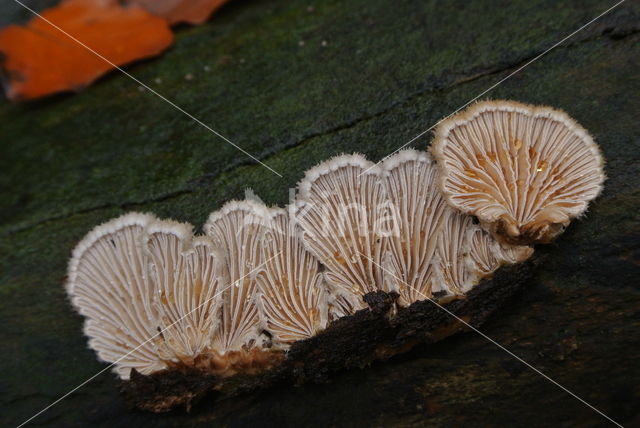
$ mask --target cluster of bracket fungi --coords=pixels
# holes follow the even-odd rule
[[[396,311],[426,299],[461,298],[503,265],[521,262],[532,256],[534,244],[551,242],[600,193],[604,179],[603,158],[589,134],[562,111],[507,101],[487,101],[476,104],[439,124],[430,152],[404,149],[376,165],[357,154],[337,156],[310,169],[299,183],[296,200],[285,208],[271,208],[253,200],[231,201],[209,216],[202,235],[194,236],[191,225],[158,219],[149,214],[129,213],[97,227],[78,244],[69,265],[67,291],[76,309],[86,318],[84,331],[100,360],[111,363],[122,380],[186,367],[222,378],[267,370],[285,361],[291,344],[319,335],[333,321],[367,309],[363,296],[378,291],[397,293]]]

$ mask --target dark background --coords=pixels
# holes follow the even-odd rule
[[[281,179],[117,72],[80,93],[20,105],[0,104],[0,425],[14,427],[104,367],[88,348],[81,331],[82,319],[72,311],[63,288],[67,260],[74,245],[95,225],[132,209],[202,225],[209,213],[250,187],[268,204],[283,204],[306,169],[335,154],[358,151],[377,161],[613,5],[615,1],[325,1],[233,0],[203,26],[179,29],[175,45],[164,56],[127,68],[133,74],[281,173]],[[482,98],[505,98],[564,109],[592,133],[606,156],[608,180],[603,193],[583,219],[575,221],[557,243],[538,249],[548,255],[531,286],[481,328],[485,333],[623,425],[639,427],[640,237],[639,217],[640,89],[640,1],[628,1],[496,88]],[[269,390],[216,404],[204,403],[191,414],[152,415],[126,409],[118,393],[115,375],[105,373],[31,422],[36,426],[347,426],[608,426],[606,419],[475,333],[466,333],[371,367],[332,376],[331,383]],[[29,15],[11,0],[2,0],[2,24],[25,21]],[[411,146],[426,149],[431,139],[430,132]],[[55,2],[33,1],[37,8]]]

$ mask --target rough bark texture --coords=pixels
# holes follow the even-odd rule
[[[527,284],[536,261],[501,268],[491,279],[485,280],[463,298],[417,302],[406,308],[398,308],[395,304],[399,294],[380,291],[369,293],[363,297],[369,307],[335,321],[325,330],[312,338],[294,343],[282,361],[274,367],[255,374],[241,374],[226,378],[220,378],[191,368],[177,367],[145,376],[133,370],[131,379],[122,383],[120,388],[128,403],[139,409],[155,412],[164,412],[180,407],[190,411],[193,404],[215,390],[218,398],[225,399],[246,393],[279,385],[327,382],[332,374],[351,368],[363,368],[375,361],[386,360],[396,355],[409,351],[417,345],[435,343],[461,331],[469,330],[467,324],[475,328],[479,328],[495,310],[506,304],[515,293]],[[282,358],[282,352],[273,352],[274,362]]]
[[[131,67],[127,70],[282,174],[281,179],[120,74],[113,74],[83,92],[19,106],[0,103],[0,337],[3,354],[0,365],[0,425],[16,426],[105,367],[88,348],[81,332],[82,318],[73,313],[62,286],[71,249],[92,226],[134,208],[201,225],[210,212],[250,187],[268,203],[282,205],[306,169],[337,153],[358,151],[377,161],[526,63],[612,5],[614,1],[404,1],[358,0],[348,1],[248,0],[230,2],[205,26],[180,30],[175,47],[160,58]],[[639,350],[640,168],[640,78],[640,3],[630,0],[484,95],[563,108],[593,134],[607,159],[605,191],[583,219],[575,221],[557,243],[537,249],[548,256],[528,287],[481,326],[481,331],[626,427],[640,424]],[[223,426],[607,426],[607,420],[476,333],[467,332],[367,367],[335,373],[324,383],[279,386],[227,400],[205,399],[190,413],[174,412],[158,415],[130,410],[120,396],[115,375],[105,372],[33,420],[44,426],[149,426],[168,427]],[[410,145],[424,150],[432,137],[428,133]]]

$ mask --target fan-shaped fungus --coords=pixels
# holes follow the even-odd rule
[[[272,335],[275,346],[286,347],[296,341],[311,337],[326,326],[328,315],[327,295],[320,270],[322,265],[304,247],[296,232],[295,225],[290,220],[286,209],[271,209],[268,221],[268,227],[264,235],[263,253],[264,267],[256,278],[259,289],[258,299],[261,318],[264,328]]]
[[[478,217],[485,228],[503,242],[517,245],[549,242],[562,232],[571,220],[584,212],[588,203],[600,193],[604,179],[603,162],[599,149],[587,132],[565,113],[548,107],[536,107],[509,101],[488,101],[478,103],[466,110],[442,122],[437,129],[432,151],[441,168],[440,186],[449,204],[454,208]]]
[[[490,235],[473,222],[473,218],[447,207],[443,216],[443,224],[441,232],[438,236],[437,253],[435,262],[437,279],[434,284],[434,291],[444,291],[448,294],[461,295],[466,293],[482,279],[488,276],[503,264],[510,264],[524,261],[533,254],[533,249],[529,247],[500,244]]]
[[[133,369],[150,377],[132,376],[130,394],[160,387],[161,392],[141,401],[141,406],[158,412],[192,400],[196,392],[236,373],[248,374],[281,365],[265,375],[266,384],[287,377],[305,380],[305,376],[389,356],[422,340],[436,340],[457,331],[448,320],[428,312],[434,305],[412,304],[432,297],[469,295],[452,309],[474,320],[482,320],[514,290],[501,273],[496,273],[491,286],[468,292],[502,265],[521,262],[531,256],[533,248],[514,244],[548,242],[600,192],[604,178],[600,153],[588,134],[561,111],[507,102],[485,102],[441,123],[433,148],[438,164],[426,152],[403,150],[385,160],[379,168],[358,154],[338,156],[309,170],[299,185],[298,200],[287,209],[269,208],[257,200],[231,201],[210,216],[204,227],[205,236],[193,237],[191,226],[136,213],[127,214],[95,228],[77,245],[70,263],[67,290],[76,308],[86,317],[85,333],[100,359],[113,363],[120,377],[127,380]],[[195,392],[187,387],[176,394],[165,376],[178,367],[198,379]],[[345,355],[334,358],[340,346],[346,346]],[[324,352],[323,357],[306,365],[306,360]],[[352,317],[327,325],[331,321],[356,313]],[[519,276],[528,270],[506,270]],[[357,337],[352,344],[343,335]],[[169,399],[157,403],[168,391]],[[489,307],[481,306],[487,295]]]
[[[379,169],[359,155],[344,155],[323,163],[310,170],[300,185],[297,218],[305,245],[317,256],[327,269],[325,274],[332,287],[332,313],[349,314],[363,307],[361,296],[374,290],[399,292],[398,305],[404,306],[431,297],[436,290],[457,295],[465,293],[482,278],[493,272],[500,264],[523,259],[530,255],[530,249],[522,250],[508,249],[509,245],[499,246],[490,236],[472,239],[478,228],[470,217],[453,210],[447,205],[437,186],[438,170],[428,153],[414,150],[403,150],[386,159]],[[471,253],[478,259],[479,263],[473,261]],[[513,257],[508,256],[503,252],[513,252]]]
[[[471,240],[470,251],[471,258],[479,270],[481,277],[485,277],[491,274],[502,265],[522,262],[529,258],[534,252],[533,248],[528,246],[516,246],[507,244],[503,244],[495,240],[492,235],[485,231],[480,226],[470,227]]]
[[[223,351],[239,351],[262,345],[261,330],[255,296],[257,289],[256,277],[263,266],[263,253],[261,245],[267,225],[268,209],[263,205],[254,201],[229,201],[219,210],[212,213],[204,227],[205,232],[226,255],[226,271],[230,284],[222,293],[221,323],[214,338],[215,347]]]
[[[191,226],[170,221],[161,221],[150,215],[130,213],[95,228],[76,246],[69,267],[67,291],[79,313],[86,317],[84,332],[90,338],[89,346],[97,352],[100,359],[115,364],[114,370],[124,379],[128,379],[131,369],[147,374],[178,364],[194,365],[194,360],[211,351],[210,340],[218,325],[217,314],[218,304],[213,298],[224,280],[220,263],[223,257],[206,236],[192,239]]]
[[[302,230],[301,234],[305,247],[327,267],[325,277],[333,293],[341,294],[348,304],[341,306],[357,309],[366,307],[360,296],[382,288],[382,270],[380,266],[386,243],[385,232],[382,225],[384,221],[385,197],[384,187],[379,179],[379,169],[359,154],[339,156],[322,163],[309,170],[299,185],[299,195],[296,204],[296,221]]]
[[[407,306],[416,301],[431,297],[435,268],[432,262],[436,249],[437,239],[442,227],[443,213],[448,208],[436,185],[437,170],[428,153],[414,150],[403,150],[385,160],[383,164],[383,180],[393,216],[394,230],[388,240],[387,254],[385,258],[385,288],[397,291],[400,295],[398,302],[401,306]]]

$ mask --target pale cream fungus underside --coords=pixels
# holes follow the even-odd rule
[[[461,298],[502,265],[525,261],[534,252],[529,244],[547,242],[557,236],[570,220],[584,212],[589,201],[599,194],[604,178],[599,150],[589,135],[563,112],[509,102],[479,103],[439,125],[432,150],[437,164],[426,151],[403,150],[375,165],[359,154],[342,155],[328,160],[307,171],[298,186],[297,199],[286,208],[271,208],[254,200],[232,201],[211,214],[200,236],[194,235],[192,225],[158,219],[150,214],[128,213],[95,228],[76,246],[69,267],[66,288],[74,306],[85,318],[84,331],[100,360],[114,364],[114,371],[123,379],[128,379],[133,369],[142,374],[189,368],[223,377],[266,370],[281,362],[292,343],[315,336],[330,322],[364,308],[363,295],[378,290],[398,293],[397,305],[403,308],[436,295],[441,300]]]
[[[510,244],[548,243],[560,234],[572,219],[584,213],[589,202],[600,193],[604,179],[603,160],[598,147],[588,133],[565,113],[548,107],[538,107],[507,101],[490,101],[476,104],[460,114],[443,121],[436,130],[436,136],[431,150],[441,167],[440,187],[450,205],[462,212],[476,216],[497,239]]]

